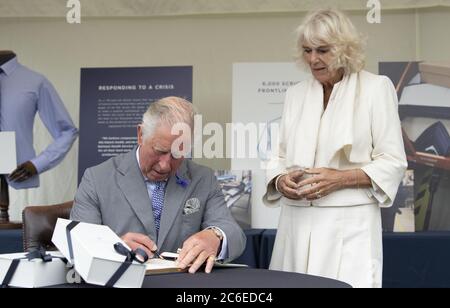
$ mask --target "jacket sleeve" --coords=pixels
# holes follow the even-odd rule
[[[227,247],[222,247],[223,249],[227,249],[227,253],[220,254],[226,256],[224,262],[229,262],[239,257],[245,249],[246,243],[246,237],[241,227],[237,224],[225,202],[224,196],[217,180],[213,172],[211,170],[208,176],[211,189],[208,195],[204,217],[201,228],[205,229],[212,226],[217,227],[225,233]]]
[[[71,212],[70,219],[76,221],[94,224],[102,224],[102,218],[99,206],[99,199],[95,188],[95,184],[93,180],[91,169],[87,169],[84,174],[81,182],[76,194],[73,207]]]
[[[371,106],[371,128],[373,147],[371,156],[373,161],[361,169],[369,176],[372,182],[372,187],[369,191],[369,196],[376,198],[379,203],[380,207],[391,207],[407,167],[407,162],[404,147],[401,129],[401,125],[398,113],[398,101],[395,89],[389,78],[382,76],[378,84],[372,89]]]

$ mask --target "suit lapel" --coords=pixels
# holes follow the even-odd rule
[[[123,161],[119,165],[118,170],[120,174],[118,178],[118,184],[137,217],[143,225],[147,233],[152,239],[156,239],[156,230],[153,217],[151,204],[145,182],[136,159],[136,148],[125,156]]]
[[[189,187],[183,187],[183,185],[178,184],[176,176],[171,176],[167,184],[164,201],[164,206],[162,214],[159,233],[157,246],[161,248],[177,216],[181,215],[181,211],[183,207]],[[186,180],[190,183],[190,179],[191,180],[187,171],[186,163],[185,160],[180,167],[177,173],[179,177]]]

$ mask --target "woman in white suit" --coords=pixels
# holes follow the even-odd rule
[[[327,277],[344,281],[355,287],[381,287],[382,271],[382,235],[380,207],[391,207],[407,165],[398,113],[398,103],[395,89],[388,77],[375,75],[363,70],[364,62],[362,40],[349,19],[342,13],[335,10],[321,10],[309,14],[298,29],[298,52],[300,57],[311,71],[313,77],[292,87],[287,91],[280,133],[280,146],[278,155],[272,159],[267,179],[267,191],[264,197],[265,204],[269,206],[281,206],[282,210],[270,268],[274,270],[290,271]]]

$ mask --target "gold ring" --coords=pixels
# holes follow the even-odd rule
[[[215,261],[216,257],[213,255],[211,255],[207,258],[214,261]]]

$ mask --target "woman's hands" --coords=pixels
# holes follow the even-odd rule
[[[351,183],[351,174],[352,170],[346,171],[342,171],[334,169],[326,168],[315,168],[311,169],[308,169],[304,172],[311,175],[311,177],[307,179],[303,180],[298,183],[300,193],[298,194],[301,199],[305,198],[309,201],[319,199],[328,195],[335,191],[343,188]]]
[[[294,200],[298,200],[303,199],[299,196],[298,191],[299,185],[298,185],[301,180],[301,179],[305,173],[305,171],[301,170],[297,170],[281,176],[278,180],[277,187],[279,192],[287,198]]]
[[[310,201],[322,198],[340,189],[352,187],[363,187],[370,186],[370,178],[360,169],[344,170],[340,170],[328,168],[314,168],[303,171],[294,171],[280,177],[278,181],[278,191],[287,198],[294,200],[300,200],[305,199]],[[302,179],[305,174],[311,175],[306,179]]]

